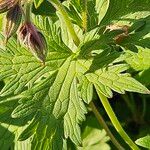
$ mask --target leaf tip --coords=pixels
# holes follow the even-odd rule
[[[11,117],[15,119],[17,118],[17,117],[14,112],[12,112]]]
[[[148,90],[147,89],[146,94],[150,94],[150,90]]]

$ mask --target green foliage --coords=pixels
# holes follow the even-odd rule
[[[41,4],[39,3],[37,4],[40,4],[38,7],[36,7],[36,4],[32,6],[32,12],[37,15],[46,16],[48,16],[52,18],[54,17],[55,19],[56,15],[55,14],[56,10],[51,3],[47,1],[43,1]]]
[[[139,82],[146,83],[141,80],[144,71],[150,70],[149,59],[150,55],[149,48],[149,16],[148,16],[150,0],[144,2],[140,0],[125,0],[121,1],[117,0],[87,0],[87,31],[83,31],[83,20],[82,16],[83,10],[83,1],[73,0],[69,1],[63,3],[68,14],[72,22],[74,29],[80,40],[79,46],[75,44],[68,31],[64,21],[60,13],[54,10],[53,12],[55,19],[48,17],[49,15],[43,13],[43,8],[39,9],[43,5],[51,5],[48,1],[38,0],[34,0],[35,7],[33,10],[34,14],[40,14],[43,16],[33,16],[34,23],[46,38],[48,52],[45,65],[43,65],[35,59],[29,50],[19,43],[15,36],[10,39],[5,47],[3,46],[4,36],[0,33],[0,80],[3,80],[5,84],[0,93],[0,146],[2,150],[7,150],[11,147],[19,148],[29,146],[25,149],[40,150],[62,150],[62,147],[68,147],[67,139],[70,139],[79,149],[90,150],[94,150],[99,148],[104,149],[111,149],[106,143],[108,139],[104,130],[95,129],[87,127],[83,134],[81,132],[80,125],[86,118],[85,116],[88,112],[88,104],[93,100],[95,89],[106,97],[113,98],[113,91],[123,95],[127,91],[132,92],[136,92],[144,94],[150,94],[149,90]],[[121,43],[116,44],[114,38],[124,32],[120,30],[105,31],[106,26],[113,22],[116,22],[121,25],[126,21],[133,25],[129,29],[129,35]],[[141,72],[136,77],[139,81],[131,76],[129,69]],[[136,143],[144,147],[148,146],[142,141],[138,139]],[[131,17],[126,20],[124,18],[130,14]],[[147,74],[144,80],[150,80]],[[142,19],[140,19],[139,12],[142,13]],[[136,14],[137,19],[131,14]],[[133,50],[137,49],[138,53]]]
[[[95,150],[97,149],[110,150],[110,148],[108,144],[105,143],[109,140],[109,137],[106,136],[106,134],[105,130],[101,130],[92,128],[89,128],[87,127],[84,132],[83,135],[84,136],[83,139],[83,147],[77,149],[82,150]]]
[[[138,144],[140,146],[141,146],[145,148],[150,149],[150,136],[148,134],[147,136],[140,138],[135,141],[137,145]]]
[[[34,0],[35,7],[37,8],[42,4],[44,0]]]
[[[101,128],[98,123],[95,117],[89,116],[88,116],[86,120],[86,122],[84,122],[83,128],[82,135],[81,135],[83,140],[82,147],[78,147],[77,149],[81,150],[85,149],[86,150],[91,150],[89,149],[93,150],[97,149],[110,150],[110,146],[109,146],[108,142],[110,139],[107,135],[104,129]]]
[[[134,21],[135,18],[140,19],[138,18],[142,18],[149,14],[150,8],[148,7],[150,3],[150,1],[148,0],[144,1],[144,2],[140,0],[123,0],[121,1],[115,0],[111,1],[110,2],[109,7],[107,12],[101,23],[101,24],[105,24],[105,25],[109,23],[109,24],[115,21],[117,22],[120,21],[126,21],[130,22]]]

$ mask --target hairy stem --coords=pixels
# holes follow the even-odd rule
[[[137,146],[130,138],[126,133],[119,122],[111,106],[110,105],[108,100],[104,95],[97,91],[97,92],[104,107],[111,121],[115,128],[118,132],[120,135],[124,140],[131,148],[131,149],[135,150],[139,150],[139,148]]]
[[[68,30],[71,35],[74,42],[77,46],[79,45],[80,41],[76,33],[75,32],[75,31],[72,24],[66,11],[64,7],[59,1],[60,0],[49,0],[50,4],[51,2],[53,6],[54,4],[54,6],[59,12],[62,16],[66,24]]]
[[[124,150],[124,148],[120,145],[111,132],[108,127],[103,118],[97,109],[93,102],[92,103],[91,101],[90,106],[92,109],[92,110],[96,117],[101,126],[104,128],[107,133],[107,134],[110,138],[112,142],[116,147],[118,150]]]

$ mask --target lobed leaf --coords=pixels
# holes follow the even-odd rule
[[[113,96],[113,91],[123,94],[128,91],[150,94],[149,90],[129,75],[127,71],[130,65],[138,71],[149,67],[147,62],[144,61],[148,59],[148,50],[139,51],[139,53],[128,53],[126,50],[131,48],[141,42],[142,47],[149,47],[148,40],[149,42],[149,17],[139,21],[145,21],[133,24],[129,30],[129,37],[123,40],[120,44],[116,45],[114,38],[124,32],[119,30],[104,31],[104,27],[111,22],[117,21],[127,14],[137,12],[137,8],[133,7],[139,2],[142,11],[149,11],[148,2],[142,3],[138,0],[123,0],[122,2],[115,0],[103,0],[87,1],[88,12],[87,33],[82,32],[82,17],[83,9],[78,0],[71,0],[68,4],[64,4],[73,22],[73,26],[81,41],[80,45],[77,47],[70,36],[61,15],[57,12],[56,13],[60,20],[53,21],[48,17],[44,17],[38,16],[34,17],[34,22],[46,38],[47,42],[48,56],[44,67],[30,54],[26,48],[18,44],[16,38],[11,38],[6,47],[0,46],[0,80],[5,80],[5,85],[0,93],[0,107],[2,107],[0,117],[2,135],[0,139],[0,146],[5,149],[8,145],[12,145],[12,140],[16,138],[13,133],[17,134],[18,126],[28,125],[19,136],[19,140],[23,141],[27,139],[31,139],[31,149],[35,150],[52,149],[62,149],[64,141],[68,138],[77,145],[80,146],[83,144],[83,149],[97,148],[98,146],[109,148],[105,143],[104,147],[99,142],[92,140],[92,144],[88,141],[91,139],[92,133],[85,138],[82,144],[80,126],[81,122],[85,120],[85,115],[87,112],[84,102],[88,104],[92,101],[93,95],[93,88],[95,87],[97,91],[110,98]],[[35,0],[36,6],[38,8],[43,1]],[[99,130],[93,130],[96,136],[100,135]],[[6,136],[10,136],[9,141],[3,140]],[[123,52],[119,52],[120,46],[125,50]],[[2,43],[5,38],[0,35]],[[105,134],[101,133],[102,137],[105,137]],[[3,147],[5,141],[6,147]],[[127,65],[124,61],[129,62]],[[117,11],[123,11],[120,13]],[[142,56],[143,60],[140,59]],[[8,105],[11,107],[6,107]]]
[[[45,66],[42,66],[26,49],[19,45],[18,44],[16,40],[13,40],[7,44],[7,50],[0,49],[0,67],[2,68],[0,71],[0,78],[1,80],[7,78],[7,77],[11,77],[10,81],[9,83],[5,85],[1,92],[1,96],[4,96],[12,94],[17,94],[23,91],[24,87],[27,86],[31,86],[38,80],[43,77],[49,72],[56,70],[61,66],[67,57],[71,54],[71,50],[65,46],[60,38],[58,39],[56,35],[51,32],[51,35],[49,36],[50,42],[48,39],[48,54]],[[3,36],[1,36],[1,40],[3,40]],[[51,30],[53,30],[53,28],[51,25]]]
[[[67,112],[64,117],[64,133],[66,138],[70,137],[70,138],[76,145],[80,145],[82,141],[81,140],[81,133],[80,129],[79,124],[85,120],[85,113],[87,112],[86,109],[85,105],[84,104],[80,98],[78,94],[77,84],[77,80],[76,82],[75,78],[71,86],[70,99]]]

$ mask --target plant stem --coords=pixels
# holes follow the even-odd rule
[[[83,2],[82,7],[82,26],[85,33],[87,30],[87,0],[82,0],[82,4]]]
[[[25,4],[25,15],[24,13],[25,17],[25,22],[30,22],[31,20],[31,7],[32,5],[31,0],[28,0]]]
[[[110,138],[112,142],[116,147],[118,150],[124,150],[124,148],[120,145],[111,132],[108,127],[103,118],[97,109],[93,102],[92,103],[91,101],[90,106],[92,109],[92,110],[96,117],[101,126],[104,128],[107,133],[107,134]]]
[[[50,4],[51,2],[53,6],[54,4],[54,6],[59,12],[62,16],[66,24],[67,28],[71,35],[73,40],[77,47],[79,45],[80,41],[76,33],[75,32],[75,31],[72,24],[66,11],[64,7],[61,3],[61,2],[58,1],[60,0],[49,0]]]
[[[118,132],[120,135],[124,140],[131,148],[131,149],[135,150],[139,150],[139,149],[136,145],[130,138],[126,133],[119,122],[111,106],[110,105],[108,100],[104,95],[97,91],[97,92],[104,107],[111,121],[115,128]]]

